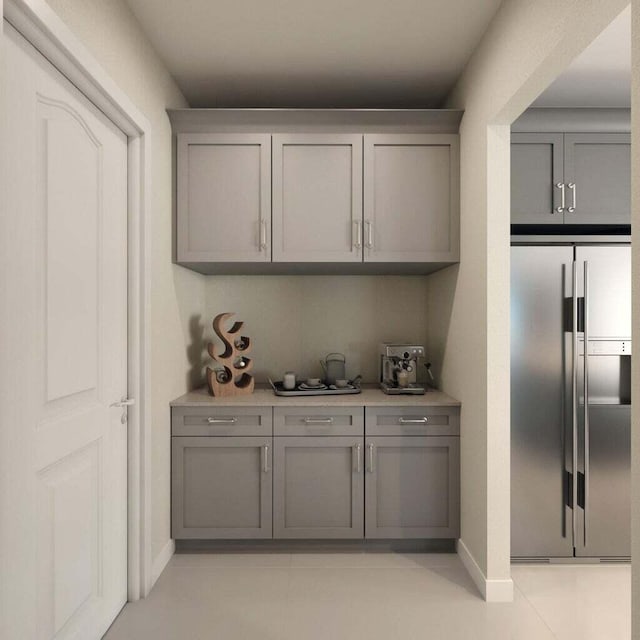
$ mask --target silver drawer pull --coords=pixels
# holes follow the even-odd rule
[[[333,424],[334,420],[332,417],[326,418],[314,418],[306,417],[302,419],[304,423],[309,425],[316,424]]]
[[[399,424],[403,425],[410,424],[427,424],[428,422],[428,417],[424,417],[415,419],[408,419],[400,417],[399,420]]]
[[[356,457],[356,472],[359,473],[361,472],[361,446],[360,444],[356,444],[354,448]]]
[[[268,445],[264,445],[262,449],[263,449],[263,472],[268,474],[269,470],[269,447]]]
[[[234,417],[230,418],[218,418],[208,417],[207,420],[208,424],[234,424],[237,422],[237,418]]]
[[[369,462],[367,471],[368,470],[370,473],[374,473],[375,469],[374,462],[374,444],[370,442],[367,446],[369,456],[368,457],[368,462]]]

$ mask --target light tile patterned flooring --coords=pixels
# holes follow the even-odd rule
[[[483,602],[456,554],[368,553],[175,554],[148,598],[126,606],[107,634],[104,640],[359,640],[397,639],[462,640],[626,640],[630,639],[630,567],[626,565],[515,565],[511,568],[516,590],[513,604],[488,604]]]

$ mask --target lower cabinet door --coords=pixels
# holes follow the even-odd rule
[[[459,534],[459,438],[435,436],[421,437],[407,436],[403,437],[382,436],[365,438],[366,483],[365,538],[457,538]]]
[[[172,538],[177,539],[231,539],[272,538],[272,437],[172,437]]]
[[[302,437],[274,437],[274,538],[362,538],[364,533],[364,479],[363,438],[339,436],[306,436]]]

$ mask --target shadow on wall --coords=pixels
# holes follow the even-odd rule
[[[449,331],[459,271],[459,263],[429,276],[429,294],[428,339],[427,358],[432,364],[432,370],[437,388],[442,389],[443,366],[449,335]]]
[[[205,327],[201,320],[201,314],[191,315],[189,322],[189,326],[190,340],[187,346],[187,357],[190,367],[187,376],[187,388],[190,390],[200,387],[204,384],[204,368],[208,362],[204,337]]]

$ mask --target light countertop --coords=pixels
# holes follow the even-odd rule
[[[284,406],[371,406],[460,406],[460,402],[441,391],[429,390],[423,395],[389,395],[384,393],[375,385],[363,385],[361,394],[302,396],[276,396],[269,385],[258,385],[252,394],[229,397],[214,397],[210,395],[206,386],[185,394],[174,400],[169,404],[173,407],[179,407],[203,405],[220,406]]]

